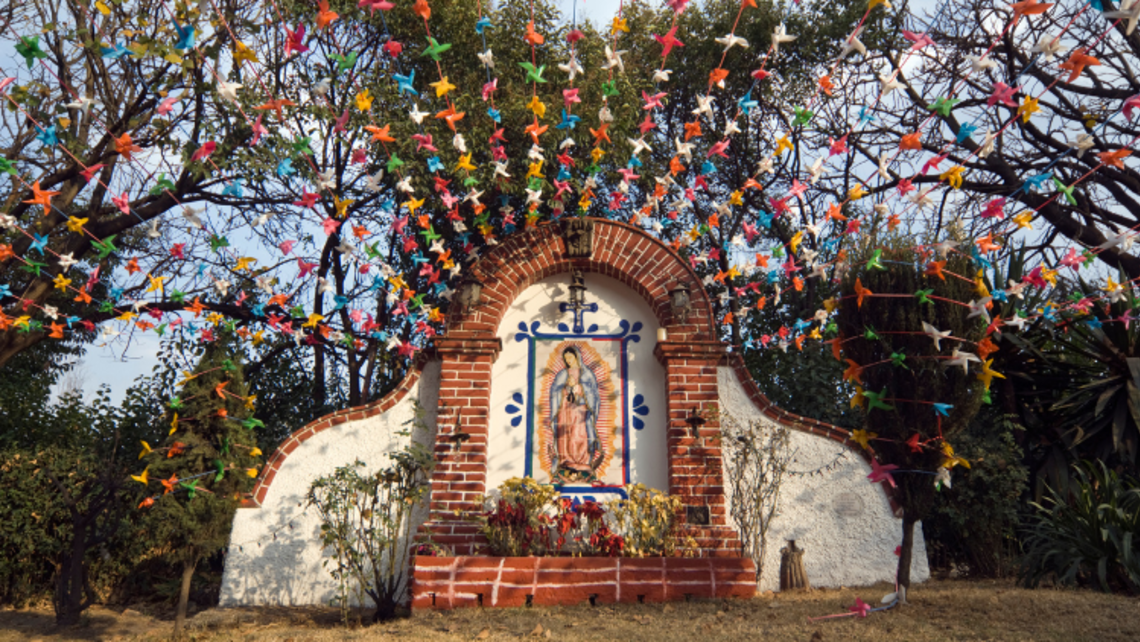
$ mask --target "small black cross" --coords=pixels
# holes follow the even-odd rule
[[[576,335],[585,333],[584,324],[584,312],[598,312],[598,303],[587,303],[583,300],[586,289],[581,271],[575,270],[572,275],[572,282],[570,286],[570,303],[560,302],[559,307],[561,313],[573,312],[574,316],[573,330]]]

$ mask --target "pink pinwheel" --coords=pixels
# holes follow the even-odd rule
[[[359,0],[358,4],[358,8],[364,8],[366,7],[370,9],[371,14],[374,14],[376,10],[389,11],[394,8],[394,4],[386,0]]]
[[[663,46],[661,57],[667,57],[673,47],[683,47],[685,44],[675,37],[677,27],[675,24],[665,36],[660,36],[654,33],[653,37]]]
[[[2,90],[14,82],[15,82],[16,78],[12,77],[7,77],[0,81],[0,90]]]
[[[857,614],[861,618],[865,618],[872,607],[861,600],[861,598],[856,598],[856,604],[848,609],[851,612]]]
[[[105,165],[101,163],[99,163],[86,168],[86,169],[81,172],[86,182],[90,182],[96,173],[100,171]]]
[[[319,265],[316,263],[307,263],[302,258],[297,258],[298,266],[301,271],[298,278],[305,278],[311,271]]]
[[[980,214],[981,218],[997,218],[999,219],[1003,217],[1003,210],[1006,200],[1004,197],[991,200],[986,205],[984,209]]]
[[[326,235],[332,235],[338,229],[341,224],[341,222],[330,217],[322,220],[322,227]]]
[[[729,145],[729,141],[726,139],[713,144],[706,157],[710,157],[714,155],[718,155],[728,159],[728,156],[726,150]]]
[[[319,194],[314,193],[310,193],[303,189],[301,199],[293,202],[294,206],[310,208],[313,208],[319,198]]]
[[[497,90],[497,86],[498,78],[494,78],[493,80],[483,85],[482,92],[482,98],[484,102],[488,101],[491,96],[493,92]]]
[[[1131,120],[1134,108],[1140,108],[1140,94],[1127,99],[1123,105],[1122,110],[1126,118],[1127,119]]]
[[[563,89],[564,103],[566,107],[570,107],[572,104],[581,102],[581,98],[579,96],[579,88],[573,88],[569,89]]]
[[[384,46],[385,51],[386,51],[394,58],[398,56],[401,53],[403,46],[402,44],[398,42],[393,40],[389,40]]]
[[[347,133],[345,126],[349,120],[350,114],[349,110],[346,108],[343,112],[334,122],[334,133]]]
[[[920,50],[926,46],[931,46],[935,44],[926,33],[918,34],[904,30],[903,34],[905,38],[913,43],[910,51],[916,51]]]
[[[871,463],[872,467],[872,472],[868,475],[868,479],[874,483],[879,483],[885,481],[889,483],[892,488],[897,487],[890,471],[898,470],[898,466],[893,464],[881,465],[876,459],[872,459]]]
[[[661,99],[665,97],[668,93],[664,92],[660,92],[651,96],[649,95],[643,89],[642,93],[643,99],[646,103],[642,110],[650,110],[656,108],[662,108]]]
[[[417,151],[425,149],[430,152],[437,152],[438,150],[433,144],[433,138],[431,134],[415,134],[410,137],[418,143]]]
[[[309,51],[309,48],[304,44],[305,30],[304,24],[298,24],[296,31],[291,31],[286,26],[285,30],[287,35],[284,47],[286,57],[290,56],[292,52],[301,53]]]
[[[1063,266],[1072,268],[1075,271],[1079,271],[1080,265],[1084,262],[1084,257],[1082,253],[1078,253],[1075,248],[1070,247],[1066,256],[1061,259],[1059,263]]]
[[[216,143],[212,141],[208,141],[197,149],[193,154],[191,158],[191,162],[197,162],[210,156],[216,149]]]
[[[295,241],[291,240],[287,240],[277,245],[282,251],[285,255],[290,253]]]
[[[124,214],[129,214],[130,212],[129,198],[126,192],[125,192],[119,196],[111,198],[114,204]]]
[[[1017,107],[1017,103],[1014,99],[1014,94],[1022,87],[1010,87],[1004,83],[1000,82],[996,82],[993,87],[993,92],[987,100],[987,106],[991,107],[998,103],[1011,107]]]
[[[261,124],[262,117],[260,114],[256,121],[252,124],[253,136],[250,143],[250,147],[255,146],[260,142],[261,137],[268,134],[268,130]]]
[[[848,151],[847,144],[847,134],[837,140],[829,137],[829,157],[832,156],[845,153]]]
[[[172,111],[175,104],[179,101],[179,97],[166,97],[160,104],[155,111],[160,115],[167,115]]]
[[[416,348],[411,342],[403,342],[400,346],[398,351],[400,355],[406,357],[410,357],[414,356]]]
[[[401,234],[409,221],[409,216],[405,216],[398,218],[394,221],[393,226],[394,232],[397,234]]]
[[[807,191],[807,186],[799,182],[798,179],[794,179],[791,187],[789,190],[788,195],[792,197],[799,197]]]

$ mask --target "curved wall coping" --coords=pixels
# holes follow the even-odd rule
[[[843,444],[861,456],[869,465],[874,458],[869,452],[850,440],[851,432],[847,429],[785,411],[777,406],[761,392],[746,365],[742,356],[738,353],[727,353],[723,361],[724,365],[732,368],[737,378],[755,406],[764,416],[783,426],[807,433],[824,437]],[[892,511],[896,517],[901,517],[901,506],[896,502],[895,489],[885,484],[879,484],[888,498]]]
[[[277,448],[267,460],[254,487],[243,499],[238,508],[260,508],[278,471],[283,467],[286,459],[304,442],[322,431],[350,421],[357,421],[383,414],[400,402],[417,384],[427,362],[431,360],[430,352],[426,351],[419,354],[397,387],[381,398],[370,403],[336,411],[318,418],[295,431],[283,442]]]

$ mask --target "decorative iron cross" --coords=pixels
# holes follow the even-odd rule
[[[585,333],[584,322],[584,312],[598,312],[598,306],[597,302],[585,303],[584,296],[586,288],[581,270],[575,270],[572,274],[572,282],[570,286],[570,303],[560,302],[559,307],[561,313],[572,312],[574,316],[573,331],[576,335]]]

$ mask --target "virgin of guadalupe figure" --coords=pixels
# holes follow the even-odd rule
[[[596,429],[599,405],[598,382],[593,372],[584,363],[580,350],[574,346],[564,348],[561,356],[566,367],[556,375],[551,388],[551,424],[553,453],[552,458],[552,477],[555,482],[592,481],[601,450],[601,446]]]

